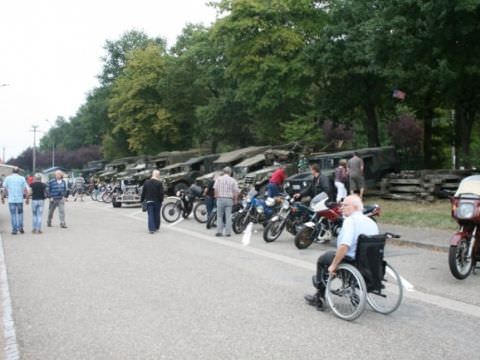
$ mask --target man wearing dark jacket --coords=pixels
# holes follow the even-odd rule
[[[162,204],[164,195],[164,191],[162,183],[160,178],[160,174],[159,170],[153,170],[151,179],[145,181],[142,192],[141,197],[141,203],[146,202],[148,218],[148,227],[150,234],[152,234],[159,230],[160,224],[160,211]]]
[[[325,192],[328,196],[331,201],[332,197],[332,191],[329,178],[326,176],[321,174],[319,168],[317,164],[313,164],[309,166],[313,177],[312,181],[309,186],[299,193],[294,195],[297,197],[303,197],[308,196],[311,198],[313,198],[320,193]]]

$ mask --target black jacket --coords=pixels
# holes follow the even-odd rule
[[[317,178],[313,177],[312,181],[309,186],[302,191],[301,194],[302,197],[306,196],[310,196],[312,198],[321,193],[324,192],[327,194],[330,200],[333,199],[332,189],[329,178],[324,175],[319,175]]]
[[[149,179],[144,182],[142,193],[141,196],[141,202],[147,201],[162,202],[163,200],[164,195],[164,191],[163,186],[161,181],[153,179]]]

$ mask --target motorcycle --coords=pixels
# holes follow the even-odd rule
[[[210,215],[207,220],[206,224],[206,228],[209,229],[216,227],[217,221],[217,208],[215,207],[212,211]],[[243,209],[243,205],[242,203],[238,203],[232,206],[232,218],[235,214],[235,213]]]
[[[476,268],[476,264],[480,259],[480,245],[478,229],[480,222],[480,175],[466,177],[460,184],[457,191],[451,200],[452,207],[451,212],[452,217],[456,220],[459,225],[459,229],[451,238],[448,258],[450,271],[455,278],[462,280],[468,277]]]
[[[263,232],[263,238],[265,242],[272,242],[279,238],[285,228],[290,233],[295,236],[303,224],[307,222],[313,216],[313,211],[307,206],[298,201],[293,197],[287,195],[282,201],[281,207],[278,213],[269,220]]]
[[[190,215],[192,213],[195,201],[201,196],[202,192],[200,187],[196,185],[192,185],[191,187],[186,190],[181,190],[177,191],[176,196],[171,196],[167,197],[167,203],[163,206],[162,211],[162,215],[163,219],[167,222],[172,223],[180,219],[181,215],[184,218],[188,218]]]
[[[275,212],[274,208],[275,202],[275,198],[267,198],[266,200],[258,198],[258,191],[252,188],[243,201],[243,209],[240,210],[232,216],[232,225],[233,231],[237,234],[242,233],[250,222],[257,224],[261,223],[265,226],[267,221],[272,217]]]
[[[341,211],[341,203],[327,203],[328,197],[327,193],[320,193],[311,200],[310,208],[314,213],[310,221],[306,222],[296,235],[294,241],[295,244],[298,249],[306,249],[314,242],[321,244],[330,241],[333,237],[337,237],[339,235],[343,222],[343,217]],[[363,214],[371,218],[375,221],[374,217],[380,215],[380,209],[379,205],[375,204],[369,206],[365,206],[363,210]]]

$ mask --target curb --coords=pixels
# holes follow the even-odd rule
[[[449,246],[445,245],[436,245],[427,243],[423,243],[418,241],[411,240],[397,239],[388,239],[387,241],[392,244],[400,246],[406,246],[419,248],[434,251],[447,253],[449,249]]]

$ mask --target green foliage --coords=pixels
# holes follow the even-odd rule
[[[414,132],[416,141],[407,145],[426,160],[424,166],[450,166],[450,146],[454,144],[461,165],[473,164],[480,153],[477,139],[479,134],[480,78],[480,44],[480,0],[365,0],[334,0],[326,2],[317,0],[221,0],[212,2],[220,15],[210,27],[187,24],[171,49],[165,49],[165,41],[135,30],[127,32],[118,39],[106,42],[99,87],[92,91],[72,119],[59,118],[55,125],[41,141],[42,150],[57,147],[68,151],[89,145],[101,145],[104,156],[108,158],[208,145],[213,151],[240,146],[300,141],[311,148],[322,149],[331,143],[332,132],[354,134],[348,144],[355,147],[388,144],[398,140],[401,131]],[[404,114],[419,120],[418,125],[400,129],[389,127],[389,121]],[[391,98],[394,88],[408,93],[404,101]],[[325,119],[330,119],[332,126],[325,127]]]

